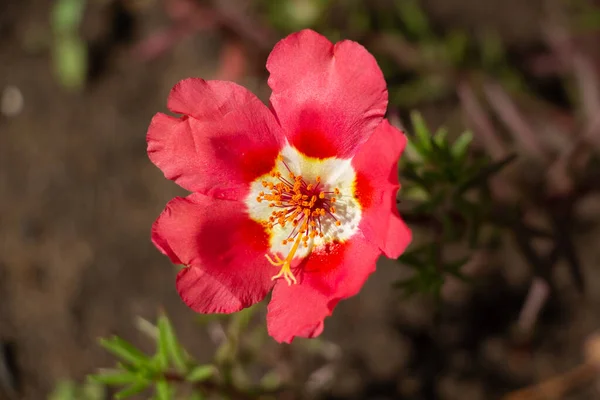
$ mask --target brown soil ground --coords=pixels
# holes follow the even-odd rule
[[[96,41],[103,64],[83,94],[66,94],[52,76],[47,46],[49,1],[4,1],[0,3],[0,91],[10,85],[18,88],[24,97],[23,111],[14,117],[0,116],[0,341],[18,378],[19,399],[42,399],[58,380],[69,377],[77,380],[112,361],[96,344],[96,337],[117,333],[136,343],[148,344],[133,324],[137,315],[153,320],[160,305],[166,308],[186,344],[202,358],[211,353],[207,333],[192,321],[192,313],[180,302],[174,287],[174,270],[149,242],[149,227],[171,197],[183,193],[150,163],[145,152],[145,132],[153,113],[164,110],[167,93],[175,82],[187,76],[212,77],[220,36],[210,32],[185,40],[156,61],[141,63],[129,55],[130,44],[166,21],[158,5],[132,21],[132,38],[102,48],[106,30],[104,16],[90,16],[90,37]],[[510,333],[528,288],[530,274],[520,256],[509,250],[490,261],[477,284],[469,288],[455,284],[456,292],[437,315],[428,299],[399,300],[388,284],[401,274],[401,269],[384,262],[359,296],[342,303],[327,323],[324,337],[342,347],[342,361],[338,360],[332,386],[325,396],[331,399],[493,399],[506,392],[573,367],[582,360],[581,343],[600,323],[599,271],[594,266],[600,254],[594,234],[580,240],[588,289],[586,298],[578,296],[565,271],[557,269],[559,292],[545,308],[531,352],[513,350]],[[521,45],[538,41],[539,2],[511,1],[428,0],[426,4],[440,25],[477,27],[483,24],[497,27],[511,44]],[[597,399],[598,392],[581,393],[579,399]]]

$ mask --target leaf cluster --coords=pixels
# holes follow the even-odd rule
[[[456,244],[465,244],[471,250],[492,244],[496,238],[493,231],[489,236],[489,228],[491,216],[491,197],[489,187],[490,180],[516,157],[512,155],[498,162],[491,162],[486,156],[473,154],[469,150],[472,140],[472,133],[465,131],[453,141],[449,141],[447,129],[441,128],[433,133],[418,112],[412,112],[411,117],[413,137],[409,139],[401,167],[403,203],[408,203],[407,209],[402,212],[403,217],[417,226],[426,228],[426,244],[408,250],[399,260],[414,270],[413,277],[395,284],[408,294],[423,293],[439,294],[446,275],[452,275],[464,280],[460,268],[468,261],[468,257],[451,260],[447,260],[445,249]]]
[[[157,324],[149,327],[155,331],[156,343],[156,352],[152,355],[147,355],[127,341],[117,336],[100,339],[100,345],[114,355],[119,360],[115,368],[101,370],[96,374],[89,376],[89,380],[102,385],[120,387],[114,398],[119,399],[124,399],[142,392],[152,387],[154,392],[153,399],[158,400],[169,400],[175,398],[176,389],[173,383],[187,383],[192,385],[208,381],[215,376],[217,371],[215,366],[210,364],[198,364],[184,349],[179,341],[171,323],[165,314],[161,314],[158,318]],[[197,400],[204,398],[202,391],[195,391],[187,398]]]
[[[156,324],[142,319],[139,325],[140,329],[154,339],[156,349],[153,355],[146,354],[134,345],[118,336],[100,339],[100,345],[112,354],[117,360],[116,366],[109,369],[101,369],[95,374],[88,376],[88,383],[117,389],[114,399],[125,399],[141,393],[152,392],[152,400],[168,400],[175,399],[200,400],[215,395],[225,398],[253,399],[279,393],[282,389],[282,383],[277,371],[267,371],[262,377],[257,385],[252,382],[244,368],[245,361],[250,364],[255,363],[256,358],[248,354],[248,349],[242,345],[242,336],[254,345],[255,353],[260,351],[261,343],[266,334],[248,326],[258,306],[254,306],[228,316],[207,316],[198,321],[203,324],[216,324],[220,327],[222,321],[215,321],[221,319],[229,321],[210,364],[198,363],[183,346],[176,334],[173,325],[164,313],[160,314]],[[55,400],[70,400],[69,396]]]

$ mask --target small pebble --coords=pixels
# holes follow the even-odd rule
[[[22,111],[24,103],[24,99],[22,93],[18,87],[14,86],[6,86],[2,92],[0,103],[0,111],[4,116],[11,117],[15,117]]]

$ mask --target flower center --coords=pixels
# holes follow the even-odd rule
[[[280,157],[287,170],[287,177],[276,171],[272,171],[270,175],[273,181],[262,180],[262,185],[266,191],[260,191],[255,200],[259,202],[269,201],[269,207],[273,209],[268,221],[263,224],[271,230],[276,226],[283,228],[289,227],[291,233],[282,241],[282,245],[293,244],[287,256],[283,259],[274,253],[272,258],[267,254],[265,255],[270,263],[281,268],[279,273],[271,279],[284,278],[288,284],[297,283],[295,276],[291,271],[291,263],[300,245],[307,247],[310,239],[324,236],[324,229],[323,218],[332,218],[336,226],[340,226],[341,222],[336,216],[336,210],[335,203],[341,192],[337,187],[327,191],[318,175],[313,182],[308,182],[300,175],[294,174]]]

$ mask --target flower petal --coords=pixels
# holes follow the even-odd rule
[[[271,169],[285,140],[273,114],[262,102],[246,89],[234,83],[218,81],[205,81],[196,77],[180,81],[171,92],[167,106],[174,112],[184,114],[181,118],[174,118],[161,113],[155,115],[150,125],[147,136],[149,157],[163,172],[168,179],[172,179],[185,189],[206,194],[216,198],[240,199],[248,192],[248,183]]]
[[[273,291],[272,299],[268,306],[267,323],[269,333],[276,341],[289,343],[296,337],[305,337],[310,338],[318,336],[322,332],[324,318],[330,315],[339,300],[353,296],[360,290],[369,275],[375,271],[375,263],[381,252],[378,248],[367,241],[361,235],[357,234],[344,243],[333,243],[311,253],[298,267],[301,271],[296,274],[299,284],[289,285],[284,280],[278,280]]]
[[[235,201],[216,200],[201,194],[193,194],[185,198],[176,198],[167,204],[166,208],[153,225],[152,242],[175,263],[187,265],[177,276],[177,289],[184,302],[196,312],[207,313],[231,313],[261,301],[273,286],[271,278],[275,272],[264,256],[268,248],[268,236],[263,227],[248,218],[243,204]]]
[[[366,141],[383,118],[386,109],[388,96],[384,77],[373,56],[360,44],[348,40],[339,42],[334,45],[323,36],[311,30],[304,30],[288,36],[276,45],[268,58],[267,65],[270,75],[268,82],[273,91],[270,100],[281,125],[291,144],[308,156],[320,158],[334,157],[349,158],[354,154],[358,146]]]
[[[356,195],[363,209],[362,217],[359,227],[367,239],[379,246],[386,256],[390,258],[398,258],[409,244],[412,238],[410,230],[401,219],[397,210],[396,199],[396,194],[399,187],[398,174],[398,162],[406,144],[406,137],[401,131],[391,125],[387,120],[383,120],[369,140],[360,149],[352,161],[353,166],[356,171]]]

